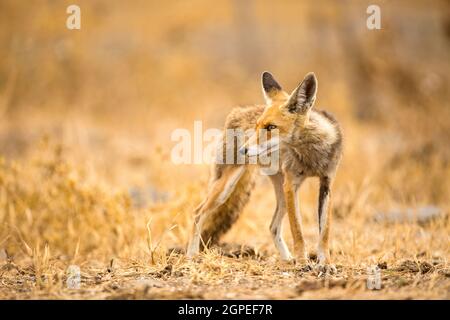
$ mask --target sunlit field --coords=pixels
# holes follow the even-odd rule
[[[269,1],[78,1],[81,11],[81,30],[66,29],[67,7],[72,1],[24,1],[2,0],[0,10],[0,299],[325,299],[449,299],[450,187],[450,63],[450,4],[446,1],[380,1],[382,30],[366,29],[368,1],[286,1],[282,5]],[[250,201],[220,246],[210,248],[190,261],[183,255],[193,227],[194,209],[206,195],[210,170],[208,164],[173,164],[171,132],[181,127],[193,132],[194,121],[202,121],[203,129],[223,127],[226,116],[236,106],[263,104],[260,77],[264,69],[272,72],[287,91],[295,88],[307,72],[314,71],[319,83],[315,108],[329,110],[339,121],[344,131],[344,153],[333,188],[333,220],[331,226],[331,257],[336,269],[325,272],[316,266],[318,180],[310,179],[301,188],[299,200],[310,263],[281,262],[268,229],[277,202],[269,178],[259,176]],[[80,284],[76,289],[67,284],[72,265],[80,269]],[[382,284],[378,289],[368,285],[376,268]],[[284,235],[289,246],[293,245],[286,218]]]

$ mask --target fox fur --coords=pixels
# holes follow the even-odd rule
[[[277,149],[280,154],[280,171],[274,175],[269,176],[273,184],[277,200],[276,210],[270,228],[274,242],[283,259],[288,260],[293,258],[282,237],[281,225],[284,216],[287,211],[293,237],[295,258],[300,261],[307,259],[304,247],[297,192],[302,182],[309,177],[318,177],[320,181],[318,205],[319,229],[320,236],[318,254],[321,263],[328,263],[330,258],[328,244],[331,219],[331,186],[341,157],[343,139],[340,127],[336,119],[329,112],[313,109],[317,88],[317,80],[314,74],[308,74],[297,88],[290,94],[286,93],[270,73],[264,72],[262,76],[262,86],[267,105],[260,105],[236,108],[231,111],[226,120],[224,129],[240,129],[244,131],[250,129],[269,130],[269,143],[265,144],[266,152]],[[188,246],[187,255],[192,257],[203,247],[219,243],[221,236],[229,230],[250,198],[257,166],[248,164],[227,164],[223,161],[215,161],[209,189],[204,201],[197,207],[192,239]],[[223,140],[217,159],[223,160],[227,152],[240,152],[248,156],[260,152],[262,146],[256,133],[244,145],[230,144]]]

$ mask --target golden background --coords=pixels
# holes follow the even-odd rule
[[[376,1],[381,8],[381,30],[366,29],[367,7],[373,1],[95,1],[24,1],[0,0],[0,263],[17,266],[2,269],[4,278],[0,294],[5,297],[72,297],[60,280],[69,264],[81,264],[89,275],[104,269],[113,260],[125,269],[135,265],[140,270],[183,269],[187,284],[195,280],[206,297],[227,297],[219,288],[228,277],[248,279],[253,271],[275,287],[280,283],[276,255],[268,228],[275,204],[269,180],[261,178],[250,203],[224,241],[248,245],[272,259],[261,271],[259,262],[226,260],[214,251],[206,254],[203,262],[172,261],[165,253],[167,248],[185,245],[191,228],[193,211],[206,192],[208,165],[172,165],[170,133],[177,128],[193,129],[194,120],[203,120],[203,128],[222,127],[226,116],[234,106],[263,103],[259,78],[264,69],[272,72],[286,90],[292,90],[308,71],[315,71],[319,84],[316,106],[332,112],[341,123],[345,137],[344,155],[334,188],[334,216],[331,246],[335,262],[344,266],[342,274],[354,276],[369,263],[387,262],[389,266],[429,263],[434,269],[417,280],[407,272],[403,286],[396,277],[380,292],[368,292],[363,285],[337,291],[326,287],[308,294],[318,297],[360,297],[370,293],[379,297],[448,297],[448,271],[450,160],[449,56],[450,36],[450,7],[448,1]],[[317,182],[313,180],[302,186],[300,202],[309,249],[313,250],[317,234],[316,210]],[[433,221],[389,223],[372,219],[379,213],[419,208],[426,205],[440,209]],[[81,7],[81,30],[66,29],[66,7],[74,3]],[[274,289],[272,296],[261,287],[253,295],[240,286],[229,290],[239,297],[287,297]],[[13,283],[19,269],[32,277],[19,287]],[[101,282],[96,297],[115,296],[105,291]],[[120,288],[132,297],[141,297],[139,291]],[[192,288],[179,297],[190,296]]]

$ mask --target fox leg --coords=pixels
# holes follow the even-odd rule
[[[206,198],[196,210],[197,214],[195,218],[192,237],[187,249],[186,256],[192,257],[198,253],[200,248],[201,235],[204,223],[210,213],[225,202],[234,189],[237,183],[245,170],[245,166],[227,166],[220,177],[212,183]]]
[[[270,230],[274,243],[280,254],[283,260],[292,260],[292,256],[282,236],[282,222],[286,212],[286,207],[284,195],[283,190],[283,176],[280,174],[270,176],[274,189],[276,197],[277,202],[275,212],[272,221],[270,225]]]
[[[318,209],[319,231],[318,258],[319,264],[330,264],[329,241],[329,237],[331,218],[331,182],[332,182],[330,177],[320,177],[320,184]]]
[[[298,198],[297,193],[300,185],[304,178],[300,176],[300,180],[294,178],[289,172],[285,172],[284,177],[283,188],[287,210],[289,219],[290,227],[294,243],[294,256],[298,262],[302,263],[307,261],[307,257],[305,249],[305,244],[302,231],[301,222],[301,217],[299,209]]]

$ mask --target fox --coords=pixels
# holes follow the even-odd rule
[[[268,176],[272,183],[276,199],[276,206],[270,226],[270,232],[275,246],[282,260],[308,264],[309,258],[305,246],[298,196],[299,189],[306,178],[319,177],[318,215],[319,239],[317,247],[317,260],[320,265],[327,265],[331,264],[329,244],[332,214],[331,199],[331,190],[342,155],[343,137],[341,128],[337,120],[328,112],[313,108],[317,92],[318,82],[314,73],[310,72],[290,94],[283,90],[272,74],[266,71],[260,76],[265,104],[234,108],[226,118],[224,129],[254,130],[252,135],[240,145],[224,140],[220,143],[223,157],[227,152],[237,152],[248,159],[265,154],[278,153],[279,159],[278,171]],[[231,227],[250,198],[251,192],[255,185],[256,168],[260,166],[243,163],[226,163],[214,161],[208,191],[204,199],[195,210],[194,226],[186,252],[187,258],[192,258],[205,248],[218,243],[220,239]],[[282,222],[287,212],[293,243],[293,255],[283,237]],[[266,131],[267,139],[262,142],[261,131]]]

